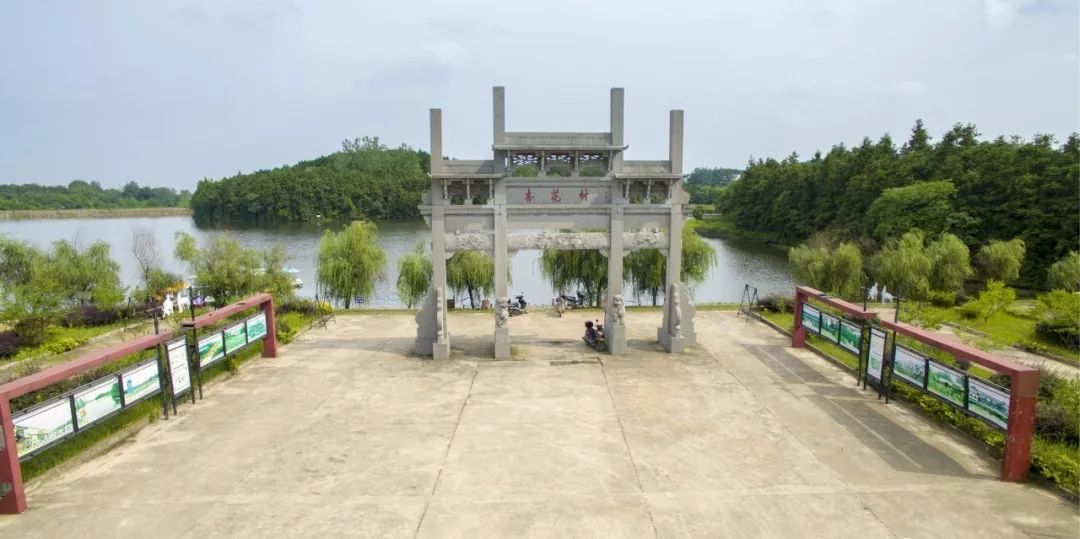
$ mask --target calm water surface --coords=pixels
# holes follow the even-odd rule
[[[268,227],[248,227],[210,228],[197,226],[189,217],[160,217],[156,218],[108,218],[0,221],[0,234],[44,246],[58,239],[77,240],[86,244],[103,239],[112,245],[112,257],[121,265],[121,278],[127,285],[134,285],[139,279],[136,261],[132,253],[133,231],[144,228],[154,233],[165,269],[181,275],[189,274],[186,267],[173,256],[174,236],[177,231],[188,232],[204,243],[219,235],[227,235],[249,248],[267,249],[277,243],[284,244],[290,258],[288,265],[297,268],[305,285],[298,293],[310,298],[315,294],[314,260],[320,238],[326,229],[338,230],[342,225],[293,224]],[[757,286],[762,295],[770,293],[791,293],[793,285],[784,251],[757,242],[705,239],[717,249],[718,264],[694,291],[695,302],[738,302],[745,283]],[[375,293],[369,304],[380,306],[401,306],[394,289],[397,277],[397,260],[417,243],[428,239],[428,229],[422,221],[378,222],[379,242],[387,255],[385,278],[377,284]],[[511,293],[523,293],[531,303],[549,304],[553,295],[551,288],[539,274],[539,251],[520,251],[511,256]],[[649,302],[650,298],[642,297],[640,302]]]

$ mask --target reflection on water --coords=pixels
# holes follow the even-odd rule
[[[315,257],[319,240],[324,231],[341,229],[342,224],[287,224],[268,227],[242,226],[206,228],[197,226],[187,217],[79,219],[0,221],[0,234],[43,246],[60,239],[77,240],[86,244],[101,239],[112,244],[112,255],[121,266],[121,279],[130,286],[138,282],[139,274],[132,250],[132,232],[140,227],[154,232],[164,268],[185,276],[188,272],[184,265],[173,257],[174,236],[177,231],[188,232],[203,242],[224,234],[251,248],[266,249],[279,242],[284,245],[290,258],[287,264],[300,270],[299,277],[306,283],[299,293],[310,298],[315,292]],[[716,249],[718,262],[704,281],[693,290],[696,302],[738,302],[745,283],[757,286],[762,296],[771,293],[791,294],[793,285],[784,252],[771,246],[749,241],[706,239]],[[387,256],[384,279],[378,283],[369,304],[379,306],[400,306],[394,288],[398,274],[397,259],[412,249],[415,243],[428,241],[428,229],[421,220],[402,222],[378,222],[379,242]],[[540,251],[518,251],[511,256],[511,295],[522,292],[530,303],[549,304],[554,293],[540,275],[539,264]],[[639,302],[648,303],[652,298],[642,297]],[[630,304],[639,303],[630,297]]]

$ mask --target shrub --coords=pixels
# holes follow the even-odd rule
[[[72,308],[60,321],[61,325],[65,327],[82,327],[99,326],[113,323],[122,319],[126,313],[122,307],[113,307],[101,308],[92,304],[84,304]]]
[[[18,335],[13,331],[0,332],[0,359],[8,358],[15,355],[20,350]]]
[[[1035,333],[1054,342],[1058,342],[1075,350],[1080,349],[1080,295],[1059,290],[1039,295],[1036,299],[1035,315],[1038,320]]]
[[[953,307],[956,303],[956,294],[953,292],[932,291],[928,293],[928,298],[931,304],[940,307]]]
[[[794,310],[793,301],[790,297],[782,295],[770,295],[763,298],[759,299],[758,304],[766,311],[778,313],[792,313]]]

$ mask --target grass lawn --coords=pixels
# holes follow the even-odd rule
[[[946,308],[920,304],[918,310],[924,312],[926,319],[946,321],[988,334],[992,337],[975,337],[971,343],[981,348],[1007,347],[1017,344],[1033,344],[1043,347],[1051,353],[1065,358],[1073,362],[1080,363],[1080,354],[1061,345],[1044,339],[1035,333],[1036,320],[1003,311],[997,313],[987,320],[964,318],[957,308]],[[900,316],[906,318],[902,307]]]
[[[15,361],[38,356],[59,354],[73,349],[87,342],[93,338],[124,327],[125,322],[115,322],[115,323],[91,327],[74,327],[48,326],[44,342],[40,345],[21,349],[17,354],[9,359]]]

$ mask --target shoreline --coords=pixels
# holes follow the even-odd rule
[[[120,208],[104,209],[100,208],[66,209],[18,210],[8,210],[0,211],[0,221],[31,220],[42,219],[112,218],[189,216],[193,213],[190,208],[170,207],[155,207],[151,208]]]

